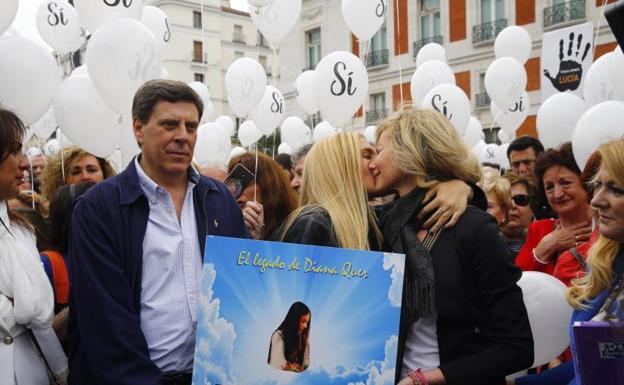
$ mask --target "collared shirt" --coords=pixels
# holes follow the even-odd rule
[[[141,187],[149,202],[150,212],[143,247],[142,283],[141,290],[141,328],[147,342],[151,360],[164,372],[185,372],[192,371],[198,309],[199,285],[201,281],[202,266],[202,257],[198,239],[193,198],[193,190],[199,179],[199,174],[191,167],[189,171],[189,180],[179,221],[170,193],[150,179],[141,168],[137,156],[135,163]]]

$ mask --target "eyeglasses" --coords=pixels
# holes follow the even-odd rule
[[[518,206],[524,207],[528,206],[530,202],[530,198],[528,195],[524,194],[513,195],[512,198],[513,202]]]

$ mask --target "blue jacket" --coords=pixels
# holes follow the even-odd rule
[[[140,327],[140,309],[143,243],[149,216],[149,203],[140,186],[134,160],[124,172],[93,187],[76,204],[73,215],[69,249],[70,267],[70,313],[69,328],[70,384],[81,385],[97,384],[102,385],[155,385],[161,383],[161,371],[150,359],[147,343]],[[199,244],[203,252],[207,234],[234,237],[250,237],[243,221],[241,210],[226,187],[217,181],[201,176],[193,192]]]

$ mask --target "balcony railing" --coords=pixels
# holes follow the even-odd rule
[[[366,57],[366,65],[368,68],[373,67],[384,65],[388,65],[389,61],[389,49],[381,49],[383,50],[374,51],[370,52]]]
[[[388,109],[380,109],[376,110],[371,110],[366,112],[366,122],[369,123],[377,122],[386,118],[387,118],[388,114]]]
[[[442,44],[443,42],[443,37],[441,36],[433,36],[431,37],[425,38],[418,41],[414,42],[413,47],[414,54],[414,59],[416,59],[418,53],[421,48],[427,44],[431,43],[435,43]]]
[[[476,110],[477,109],[485,109],[490,107],[491,100],[488,94],[484,92],[485,93],[480,93],[475,95]]]
[[[246,39],[245,35],[241,32],[236,32],[236,30],[233,34],[233,39],[231,40],[235,43],[244,44],[246,44]]]
[[[544,22],[544,28],[547,28],[576,21],[585,19],[585,0],[572,0],[564,3],[545,8],[543,12]]]
[[[473,29],[473,44],[479,44],[489,42],[493,42],[498,34],[505,28],[506,28],[508,23],[507,19],[499,19],[494,21],[493,21],[474,26]]]

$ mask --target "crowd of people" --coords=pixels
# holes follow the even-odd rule
[[[440,384],[575,384],[574,359],[569,350],[541,368],[532,368],[527,376],[506,380],[507,375],[531,368],[534,356],[534,341],[519,281],[523,271],[537,271],[552,275],[569,287],[565,297],[575,310],[571,321],[623,319],[624,275],[624,140],[603,144],[582,169],[577,165],[570,142],[547,150],[536,138],[520,137],[509,145],[510,171],[488,163],[481,165],[447,119],[436,111],[408,107],[378,125],[375,145],[357,133],[341,133],[298,149],[292,157],[250,152],[231,158],[225,172],[199,170],[192,161],[203,104],[197,94],[184,83],[160,80],[147,82],[136,94],[132,108],[134,135],[142,151],[118,175],[109,162],[73,146],[52,159],[23,148],[24,125],[12,111],[0,110],[0,383],[25,385],[56,384],[191,385],[205,241],[207,234],[243,238],[406,254],[395,384],[405,385]],[[306,326],[286,333],[284,324],[277,329],[268,360],[272,366],[303,368],[310,352],[299,351],[288,341],[300,341],[296,334],[309,332],[310,310]],[[221,182],[240,166],[253,176],[246,184],[233,189]],[[302,362],[287,362],[290,355]]]

